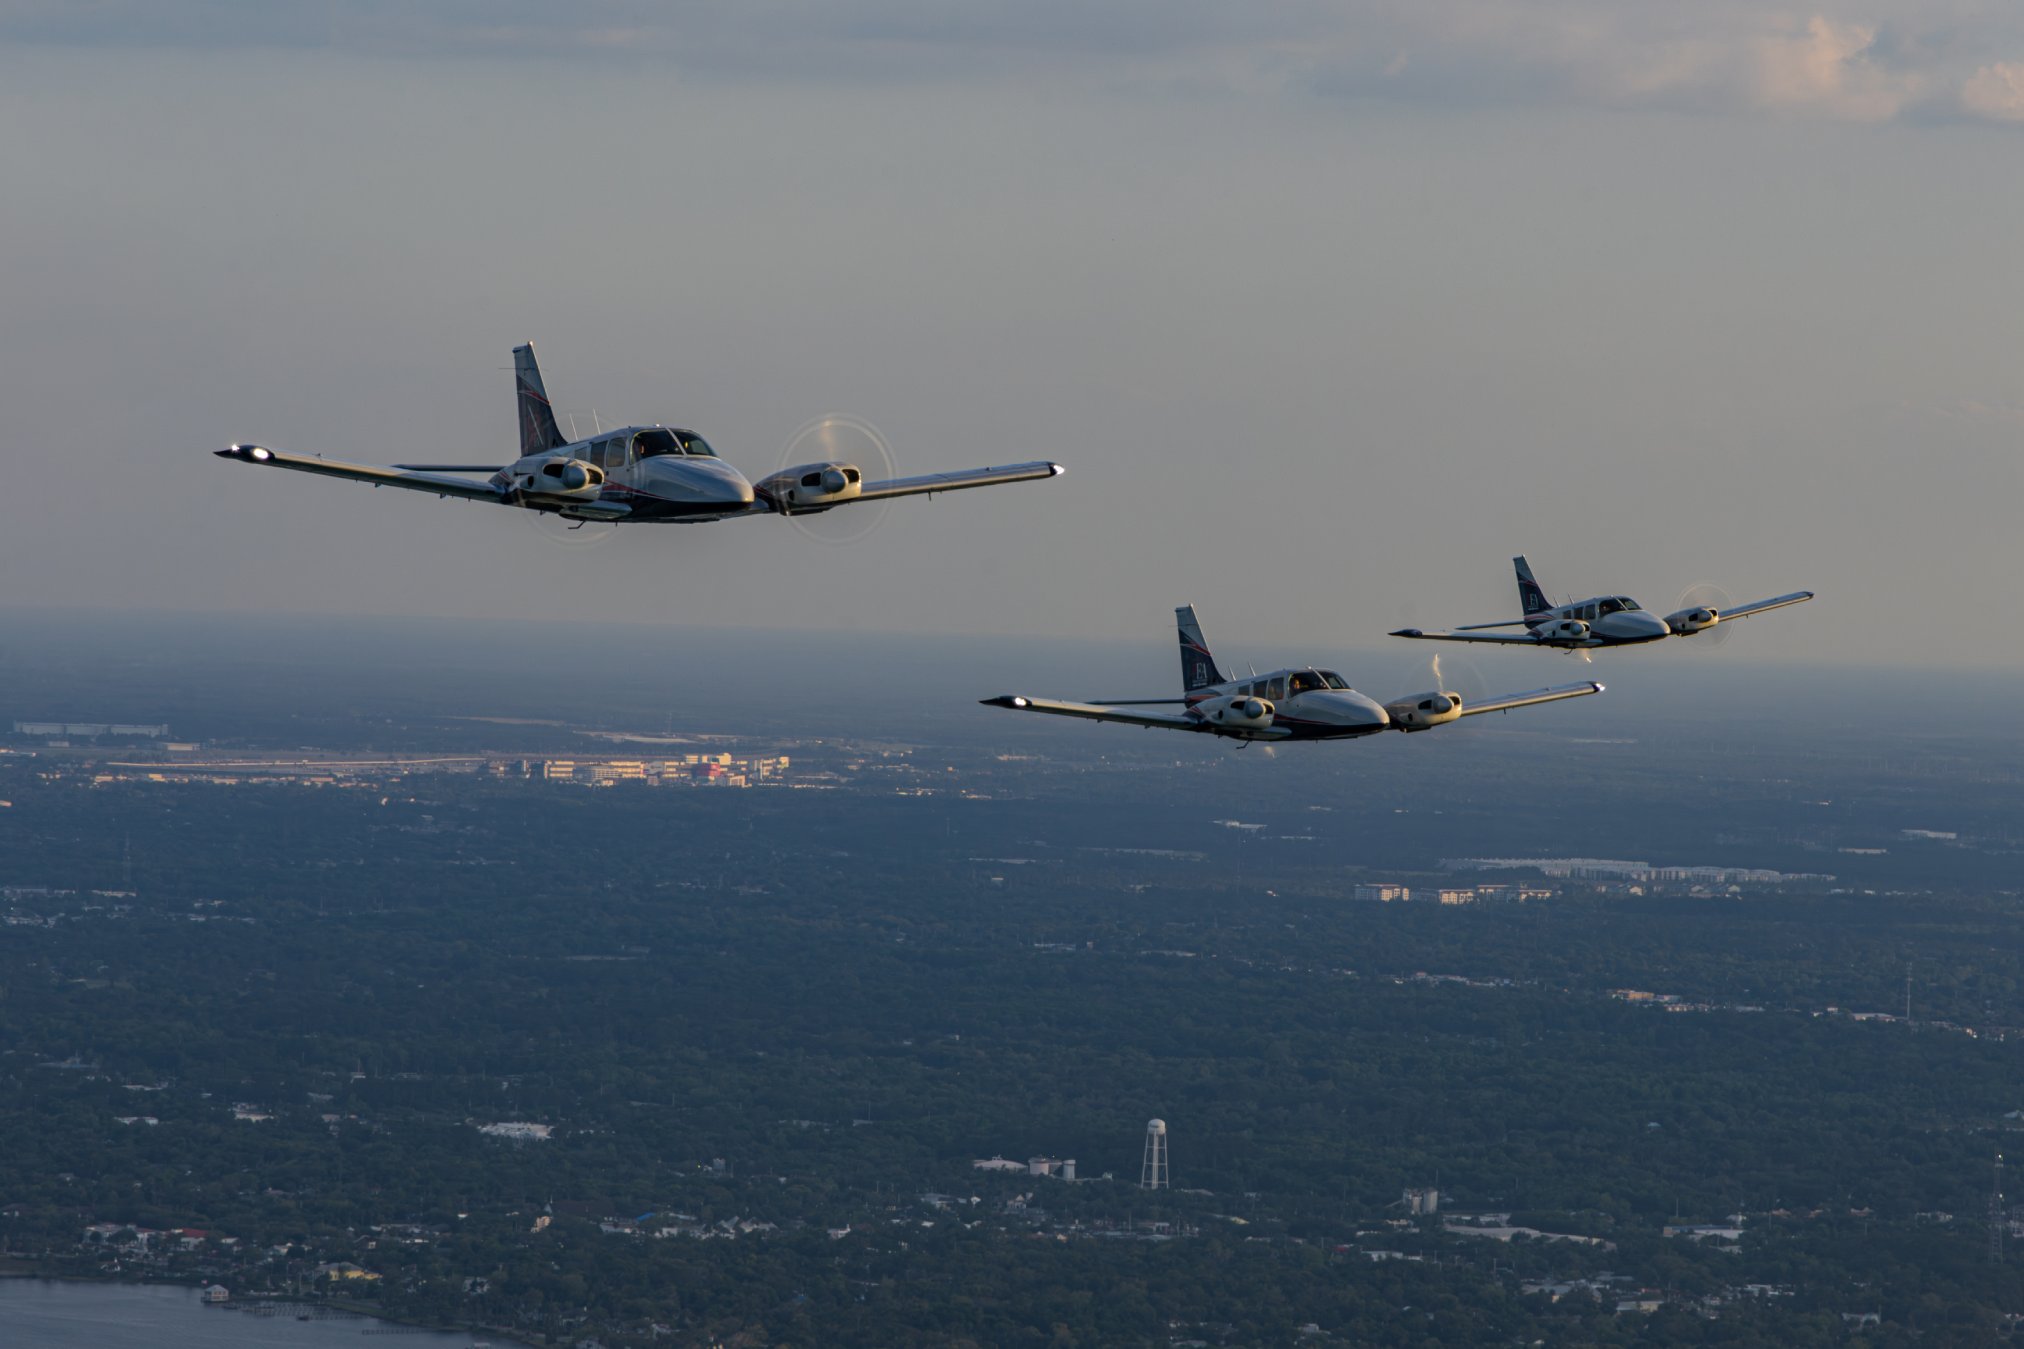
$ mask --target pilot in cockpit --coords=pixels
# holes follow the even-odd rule
[[[667,455],[681,455],[682,449],[676,438],[665,430],[655,429],[638,433],[633,437],[636,454],[640,460]]]
[[[1310,671],[1303,671],[1292,674],[1289,681],[1289,695],[1297,695],[1305,692],[1318,691],[1326,687],[1318,675]]]

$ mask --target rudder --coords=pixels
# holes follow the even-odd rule
[[[536,360],[532,344],[528,343],[513,348],[517,406],[520,431],[520,452],[523,457],[545,453],[568,443],[557,425]]]

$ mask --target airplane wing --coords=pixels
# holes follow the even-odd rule
[[[1388,635],[1409,639],[1515,645],[1542,646],[1540,640],[1529,634],[1491,635],[1480,635],[1466,630],[1446,633],[1428,633],[1418,629],[1402,629],[1394,631]]]
[[[1080,703],[1007,695],[979,701],[983,705],[1098,721],[1195,732],[1210,732],[1214,729],[1206,721],[1178,714],[1130,710],[1123,706]],[[1290,737],[1291,732],[1278,726],[1251,733],[1253,738],[1270,739]]]
[[[1025,463],[963,471],[929,474],[864,483],[854,501],[872,501],[919,494],[930,494],[1004,483],[1055,477],[1066,471],[1062,465],[1047,461],[1034,461]],[[851,503],[847,500],[835,504],[846,505]]]
[[[1505,695],[1469,705],[1465,700],[1461,716],[1470,716],[1484,713],[1506,711],[1521,707],[1602,693],[1605,686],[1600,683],[1590,681],[1544,688],[1529,692]]]
[[[389,485],[436,494],[504,504],[506,496],[486,482],[439,472],[360,464],[296,454],[249,445],[236,445],[216,453],[219,457],[382,485]]]
[[[1804,602],[1814,598],[1814,591],[1801,591],[1719,611],[1722,621],[1749,616]]]

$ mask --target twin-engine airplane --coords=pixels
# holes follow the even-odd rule
[[[1404,697],[1382,705],[1352,689],[1335,671],[1295,667],[1237,680],[1226,678],[1206,645],[1192,606],[1176,608],[1185,697],[1077,703],[1010,695],[981,700],[985,705],[1077,718],[1204,733],[1246,741],[1320,740],[1354,738],[1389,730],[1420,732],[1464,717],[1601,693],[1604,685],[1593,682],[1575,683],[1466,704],[1459,694],[1438,690]],[[1180,705],[1178,712],[1140,711],[1158,705]]]
[[[1396,631],[1389,635],[1410,639],[1519,645],[1578,650],[1646,643],[1672,636],[1693,636],[1733,620],[1808,601],[1815,592],[1800,591],[1740,606],[1725,608],[1695,603],[1663,618],[1645,611],[1629,596],[1602,597],[1553,606],[1548,601],[1525,556],[1513,558],[1524,618],[1494,623],[1466,625],[1451,632],[1429,633],[1413,627]],[[1524,627],[1524,634],[1476,635],[1486,629]]]
[[[230,459],[550,513],[575,521],[695,521],[757,515],[811,515],[848,504],[1054,477],[1065,471],[1060,464],[1044,461],[867,482],[857,465],[831,461],[788,468],[753,483],[728,464],[696,432],[661,425],[633,426],[571,441],[558,428],[530,343],[513,349],[521,443],[519,459],[507,466],[431,464],[373,466],[290,453],[253,445],[235,445],[215,453]]]

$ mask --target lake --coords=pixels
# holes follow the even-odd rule
[[[0,1278],[0,1344],[10,1349],[240,1349],[294,1349],[298,1346],[414,1346],[418,1349],[465,1349],[490,1337],[418,1331],[365,1317],[296,1320],[295,1309],[269,1316],[203,1305],[199,1289],[164,1285],[134,1285]]]

